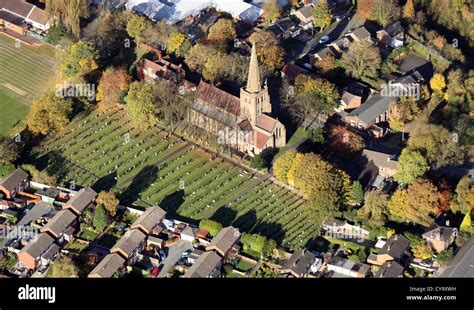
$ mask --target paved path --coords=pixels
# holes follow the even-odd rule
[[[443,268],[440,268],[436,276],[443,278],[454,278],[458,277],[467,278],[474,278],[474,235],[464,244],[447,267]]]

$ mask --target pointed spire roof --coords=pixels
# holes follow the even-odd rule
[[[252,93],[257,93],[261,91],[261,89],[262,91],[260,74],[258,62],[256,50],[256,46],[255,42],[253,42],[252,47],[252,51],[251,55],[249,71],[247,83],[246,91]]]

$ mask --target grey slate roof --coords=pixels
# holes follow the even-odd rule
[[[301,277],[306,274],[309,268],[314,260],[315,256],[310,252],[304,249],[301,249],[294,252],[292,256],[284,263],[281,269],[283,271],[291,270],[294,273]]]
[[[10,174],[0,181],[0,186],[2,186],[6,189],[10,191],[14,189],[18,184],[29,178],[29,176],[27,172],[20,168],[18,168]]]
[[[183,278],[207,278],[211,276],[215,270],[219,265],[223,259],[219,255],[214,252],[204,252],[198,259],[184,275]]]
[[[364,104],[348,113],[348,116],[357,116],[359,120],[363,122],[368,125],[373,124],[376,118],[388,111],[389,107],[391,103],[397,100],[397,98],[391,97],[382,96],[378,93],[368,99]]]
[[[128,231],[127,232],[114,246],[111,250],[111,252],[115,252],[120,249],[123,252],[128,256],[135,250],[146,237],[146,235],[141,231],[137,229],[133,229]]]
[[[367,149],[364,149],[362,153],[362,157],[366,159],[367,159],[368,162],[373,162],[377,168],[383,167],[393,169],[397,169],[397,162],[394,158],[393,159],[391,154],[388,154],[380,152]]]
[[[214,247],[223,253],[225,253],[232,248],[233,245],[239,240],[240,236],[240,232],[235,228],[231,226],[229,227],[224,228],[213,238],[207,248]]]
[[[48,234],[42,233],[37,238],[34,242],[31,242],[21,249],[20,253],[27,252],[31,257],[35,258],[39,257],[44,253],[53,245],[54,241],[54,239],[50,236]]]
[[[65,208],[71,208],[75,210],[79,213],[82,213],[86,207],[87,208],[90,205],[97,196],[96,192],[90,188],[83,188],[76,194],[66,203]]]
[[[441,226],[435,223],[433,223],[422,236],[426,238],[428,238],[432,240],[438,240],[446,242],[451,240],[452,236],[457,234],[457,228]]]
[[[90,272],[89,276],[90,278],[93,274],[95,276],[96,275],[103,278],[110,278],[124,265],[125,261],[125,259],[118,254],[116,253],[111,253],[113,254],[109,254],[103,258],[95,268]]]
[[[48,229],[54,234],[57,236],[66,231],[66,230],[77,218],[77,216],[71,211],[67,209],[66,209],[59,211],[40,231],[44,232]]]
[[[57,244],[53,244],[42,256],[43,258],[47,260],[51,260],[55,254],[56,255],[59,252],[60,248]]]
[[[404,236],[395,234],[390,237],[378,254],[380,255],[387,254],[393,258],[396,259],[400,259],[402,258],[405,251],[409,246],[409,240],[405,237]]]
[[[195,101],[192,105],[192,109],[213,119],[220,123],[232,128],[234,128],[238,122],[238,118],[234,115],[225,111],[219,109],[209,104],[205,104],[199,101]]]
[[[140,227],[147,232],[151,231],[156,225],[158,223],[165,217],[166,213],[163,209],[158,206],[154,206],[146,209],[144,213],[138,217],[139,218],[135,221],[131,227],[132,229]]]
[[[394,261],[386,261],[380,268],[377,272],[374,277],[377,278],[397,278],[402,277],[402,276],[404,269],[401,265]]]

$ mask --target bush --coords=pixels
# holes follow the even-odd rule
[[[104,207],[102,205],[98,205],[95,210],[93,221],[93,225],[97,230],[101,232],[104,231],[107,226],[107,214]]]
[[[451,247],[446,250],[442,252],[437,255],[437,258],[439,262],[444,264],[449,262],[450,261],[451,261],[454,256],[454,252],[452,247]]]
[[[312,142],[316,144],[323,144],[325,140],[323,133],[323,130],[320,128],[316,128],[308,130],[306,134],[308,139]]]
[[[200,229],[209,231],[210,235],[214,237],[214,236],[218,234],[221,229],[222,231],[222,224],[219,223],[208,219],[202,219],[199,224],[199,227]]]
[[[260,155],[255,155],[257,156],[252,157],[250,161],[251,167],[258,170],[262,170],[262,169],[266,168],[266,162],[264,158]]]

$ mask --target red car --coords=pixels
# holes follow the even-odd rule
[[[160,268],[159,267],[155,267],[152,271],[150,275],[149,274],[149,278],[157,278],[158,275],[160,271]]]

